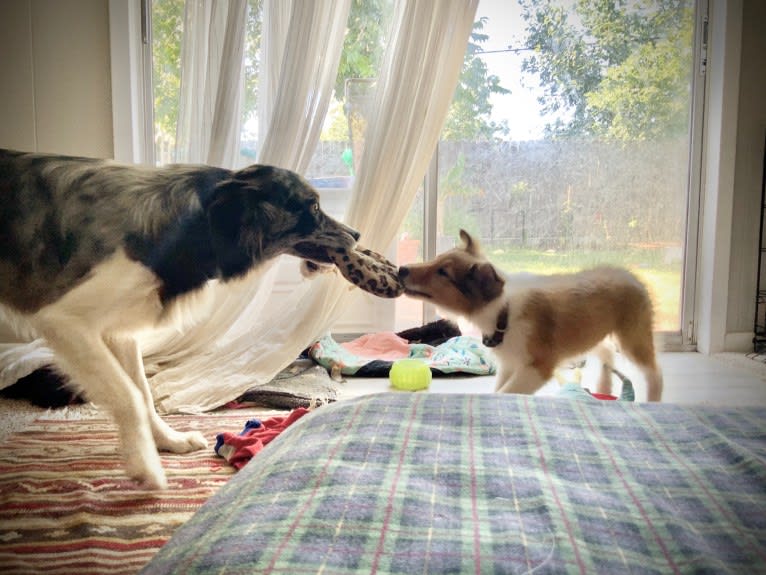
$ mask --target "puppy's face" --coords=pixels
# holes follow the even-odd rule
[[[425,263],[402,266],[399,271],[399,276],[407,295],[433,303],[438,306],[462,315],[470,315],[501,295],[503,290],[504,282],[495,269],[482,255],[478,243],[466,232],[462,229],[459,233],[464,245],[448,251]]]
[[[287,254],[322,263],[331,263],[325,248],[352,248],[360,236],[358,232],[332,218],[321,210],[317,191],[300,176],[290,171],[270,166],[254,165],[235,173],[231,179],[221,183],[207,209],[209,221],[219,259],[228,257],[236,253],[241,268],[245,253],[248,264]]]

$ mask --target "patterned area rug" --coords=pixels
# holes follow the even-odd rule
[[[185,455],[162,454],[162,462],[168,475],[169,489],[163,492],[143,492],[124,475],[114,426],[104,419],[68,421],[38,419],[21,432],[11,435],[0,448],[0,572],[6,574],[70,573],[107,575],[137,573],[184,522],[233,475],[235,470],[213,452],[216,434],[224,431],[239,432],[247,418],[275,415],[273,410],[243,410],[221,414],[167,417],[168,422],[177,430],[200,430],[209,441],[208,449]]]

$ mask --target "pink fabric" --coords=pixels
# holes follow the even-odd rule
[[[341,346],[347,351],[357,356],[374,359],[392,361],[398,359],[409,357],[409,342],[392,332],[381,332],[371,334],[364,335],[350,342],[342,343]]]

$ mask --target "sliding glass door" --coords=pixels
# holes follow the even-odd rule
[[[700,42],[704,17],[693,0],[604,2],[589,0],[481,0],[461,79],[429,178],[400,234],[399,251],[403,261],[427,258],[456,244],[460,227],[479,237],[490,260],[504,270],[552,273],[571,271],[598,264],[615,264],[629,267],[648,284],[656,303],[656,329],[672,335],[670,343],[691,345],[693,335],[681,329],[693,282],[694,242],[687,241],[687,229],[696,230],[698,166],[695,120],[701,107]],[[434,318],[432,311],[415,301],[398,302],[397,325],[402,328]]]

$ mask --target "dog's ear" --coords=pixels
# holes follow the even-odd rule
[[[481,249],[478,241],[471,236],[468,232],[461,228],[459,232],[460,237],[463,242],[465,251],[472,255],[477,256],[481,256]]]
[[[245,195],[240,184],[235,181],[228,181],[218,187],[207,207],[207,214],[211,229],[216,237],[238,243],[245,209]]]
[[[497,272],[493,265],[487,261],[482,263],[476,263],[472,265],[469,272],[469,276],[475,284],[479,293],[486,301],[490,301],[496,298],[502,294],[505,281]]]
[[[218,264],[225,278],[239,275],[246,272],[249,268],[253,259],[253,252],[249,244],[253,238],[243,238],[248,209],[248,199],[241,183],[234,181],[229,181],[217,187],[212,200],[207,207],[207,214],[211,237],[211,244]]]

